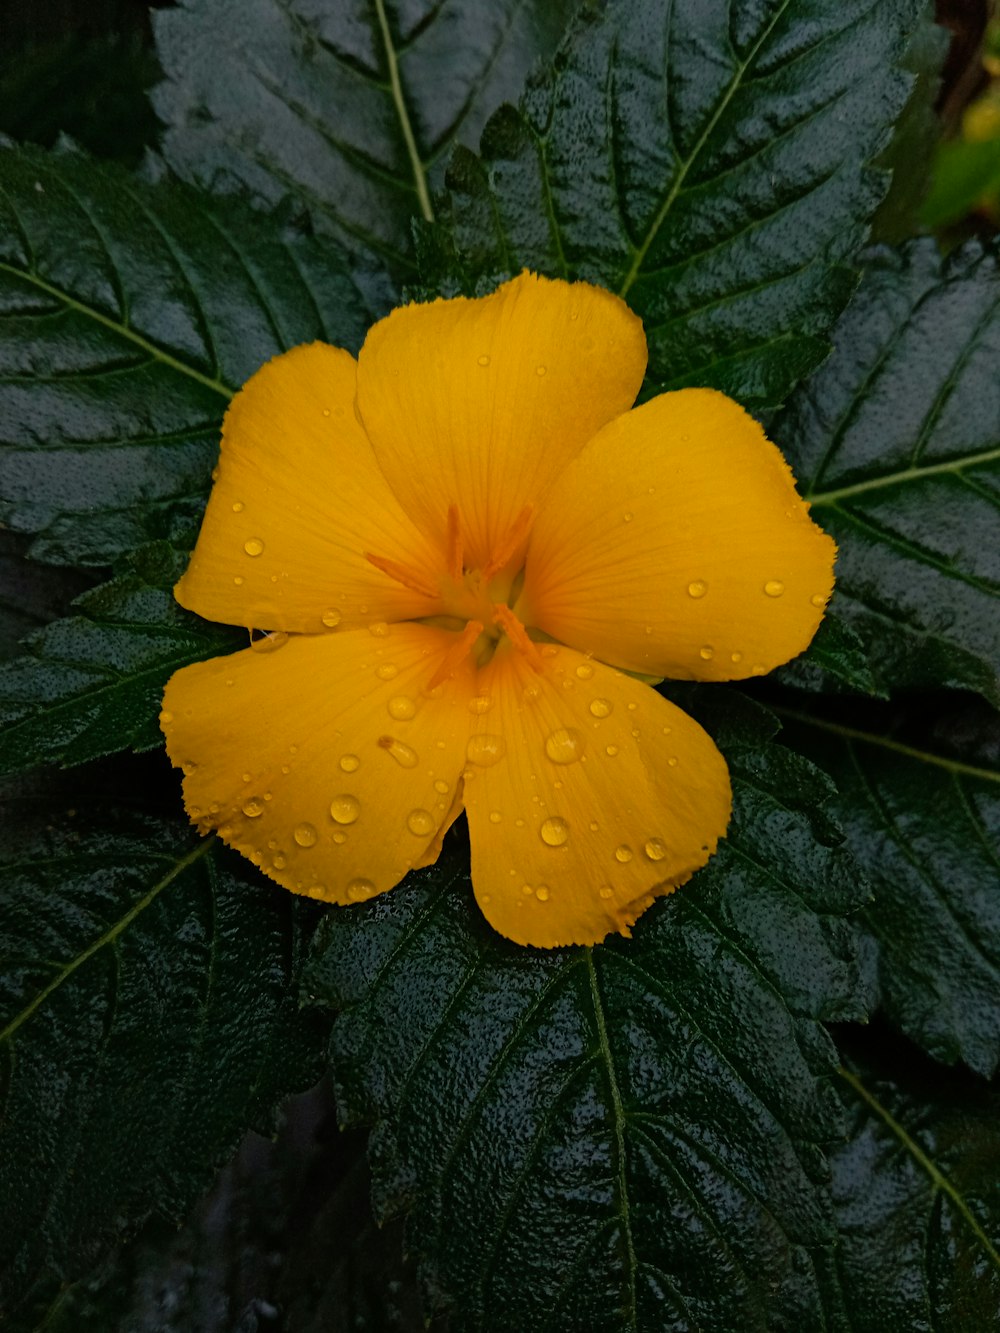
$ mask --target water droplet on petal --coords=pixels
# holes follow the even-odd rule
[[[280,870],[286,866],[286,859],[282,854],[277,854],[272,859],[272,864],[275,869]]]
[[[417,711],[417,707],[413,699],[408,696],[400,695],[392,698],[388,701],[387,708],[390,716],[395,720],[400,721],[413,719]]]
[[[492,358],[487,354],[481,354],[477,359],[477,363],[482,367],[488,367]]]
[[[335,609],[330,609],[323,614],[322,618],[322,624],[328,628],[335,628],[341,621],[341,613]]]
[[[275,631],[251,640],[250,649],[259,653],[267,653],[276,651],[288,642],[289,636],[287,632],[281,631]]]
[[[620,863],[624,864],[630,861],[633,856],[632,850],[629,846],[622,844],[615,849],[615,857]]]
[[[613,704],[607,698],[596,698],[589,704],[589,711],[594,717],[603,718],[609,716],[613,709]]]
[[[575,668],[575,673],[578,678],[582,680],[590,679],[594,673],[594,667],[588,662],[582,662]]]
[[[775,598],[780,597],[784,591],[784,583],[778,580],[769,580],[763,586],[763,591],[768,597]]]
[[[677,756],[670,756],[668,759],[668,765],[671,767],[676,767],[679,763]]]
[[[351,794],[342,794],[333,798],[330,807],[330,814],[333,820],[339,824],[346,825],[354,823],[359,817],[361,811],[360,802]]]
[[[766,674],[767,668],[761,664],[754,664],[751,669],[751,674],[754,676],[761,676]]]
[[[468,707],[471,712],[478,715],[484,714],[492,708],[494,704],[493,697],[486,695],[477,695],[470,698],[468,703]]]
[[[540,835],[543,841],[549,846],[555,847],[564,845],[569,840],[569,826],[566,820],[558,817],[549,817],[541,824]]]
[[[490,822],[496,824],[500,823],[502,819],[502,815],[500,811],[492,811],[489,815]]]
[[[363,900],[375,892],[375,885],[371,880],[361,877],[352,879],[348,884],[347,889],[348,897],[354,901]]]
[[[735,665],[741,662],[743,658],[743,654],[738,651],[731,653],[731,660]]]
[[[427,836],[434,832],[436,826],[433,816],[425,809],[418,808],[411,811],[407,817],[407,826],[410,832],[417,836]]]
[[[536,366],[535,370],[536,376],[544,376],[547,372],[547,367],[542,364]]]
[[[561,728],[550,734],[545,742],[545,749],[547,757],[554,763],[563,765],[572,763],[579,760],[585,747],[585,740],[582,734],[575,728]]]
[[[708,590],[708,584],[702,580],[695,580],[689,583],[687,591],[689,596],[694,599],[699,599],[705,596]]]
[[[405,768],[415,768],[419,762],[419,757],[416,751],[403,742],[390,736],[380,736],[377,742],[380,748],[385,749],[395,761]]]
[[[247,539],[244,543],[244,550],[246,554],[252,557],[257,557],[261,555],[264,550],[264,542],[259,538],[254,537]]]
[[[345,754],[340,758],[339,765],[342,771],[347,772],[354,772],[360,767],[360,760],[358,756],[354,754]]]
[[[164,725],[168,725],[173,722],[174,716],[172,712],[168,710],[163,710],[160,715],[160,722]]]
[[[314,826],[309,823],[305,822],[298,825],[295,829],[293,833],[294,840],[298,846],[305,848],[309,848],[315,845],[318,839],[318,833]]]
[[[522,884],[522,893],[526,896],[532,896],[534,891],[531,885],[527,884]]]
[[[708,645],[704,645],[699,651],[699,655],[702,660],[709,661],[714,657],[714,649]]]
[[[434,789],[440,794],[446,794],[449,790],[449,784],[442,779],[439,779],[434,782]]]
[[[242,809],[244,815],[249,818],[256,818],[262,815],[264,810],[264,804],[259,798],[255,797],[249,799],[243,804]]]
[[[535,891],[535,897],[542,902],[548,901],[550,895],[548,887],[544,885],[539,885]]]
[[[339,829],[334,831],[333,836],[333,841],[339,845],[343,844],[346,840],[347,835]]]
[[[499,761],[505,752],[506,747],[503,737],[487,733],[483,733],[471,737],[467,745],[466,753],[469,762],[482,767],[490,767]]]
[[[609,886],[606,885],[601,888],[599,892],[602,899],[610,899],[613,895],[613,889]]]
[[[398,668],[395,664],[389,663],[379,664],[375,671],[376,676],[382,680],[390,680],[396,677],[398,673]]]
[[[631,511],[626,511],[623,515],[623,522],[628,523],[632,521],[634,516]]]
[[[369,631],[372,636],[377,637],[387,637],[389,634],[389,625],[385,622],[377,621],[369,625]]]
[[[608,745],[606,748],[606,754],[610,757],[615,757],[619,752],[619,748],[614,745]],[[633,734],[637,734],[637,732]]]
[[[246,580],[241,576],[235,576],[233,581],[235,586],[242,586]]]
[[[827,598],[822,594],[815,594],[810,599],[812,606],[819,608],[824,608]]]
[[[232,512],[237,513],[242,512],[244,508],[244,503],[240,501],[235,501],[232,505]]]
[[[662,839],[656,838],[652,838],[645,843],[644,850],[646,855],[650,860],[655,861],[661,860],[666,856],[667,850],[666,846]]]

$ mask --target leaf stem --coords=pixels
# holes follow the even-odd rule
[[[403,94],[396,53],[389,28],[383,0],[375,0],[375,7],[385,50],[392,93],[411,164],[417,196],[423,216],[428,222],[434,222],[434,214],[428,189],[425,170],[419,154],[410,118]]]
[[[808,502],[815,507],[835,505],[842,499],[898,484],[903,484],[941,473],[959,473],[963,468],[1000,460],[1000,448],[985,451],[958,459],[924,466],[914,467],[833,490],[811,494],[807,493]]]

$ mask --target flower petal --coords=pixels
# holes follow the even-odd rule
[[[393,887],[413,865],[424,864],[443,824],[454,817],[453,800],[464,762],[475,674],[469,660],[459,664],[455,675],[428,695],[421,692],[451,647],[454,634],[420,625],[400,625],[377,637],[362,629],[325,637],[292,637],[272,651],[246,651],[183,668],[167,683],[161,720],[171,761],[184,770],[184,799],[189,814],[203,832],[214,831],[287,889],[342,903],[361,900]]]
[[[445,548],[449,505],[457,508],[467,568],[484,568],[503,545],[527,505],[537,506],[556,476],[598,429],[633,404],[647,361],[641,322],[618,297],[594,286],[553,281],[524,273],[485,298],[441,300],[399,308],[371,329],[359,356],[358,406],[380,466],[407,513]]]
[[[664,394],[606,426],[559,478],[535,524],[527,556],[525,586],[516,610],[522,621],[615,665],[652,675],[725,681],[763,674],[806,649],[818,626],[833,585],[834,541],[812,522],[782,455],[743,408],[715,390],[693,389]]]
[[[478,715],[469,744],[464,793],[472,847],[472,878],[479,905],[494,928],[515,942],[543,947],[597,943],[613,930],[624,933],[655,896],[670,892],[707,861],[727,826],[732,799],[726,763],[703,728],[646,685],[565,648],[545,645],[542,674],[535,673],[524,656],[502,644],[491,663],[480,672],[480,695],[493,706]]]
[[[294,348],[261,367],[234,398],[225,417],[218,474],[191,563],[174,591],[181,604],[210,620],[261,628],[310,632],[425,616],[440,611],[439,601],[405,587],[367,561],[366,552],[402,563],[434,591],[441,559],[404,514],[379,471],[366,436],[355,416],[356,363],[348,352],[319,343]]]

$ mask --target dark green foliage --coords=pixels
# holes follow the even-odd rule
[[[343,1010],[332,1046],[342,1112],[347,1122],[373,1121],[374,1198],[379,1214],[412,1209],[408,1233],[435,1301],[456,1303],[455,1328],[496,1330],[763,1329],[771,1325],[817,1327],[820,1298],[816,1268],[833,1240],[820,1146],[838,1133],[840,1120],[831,1077],[834,1053],[817,1019],[861,1014],[852,932],[840,916],[865,898],[853,864],[819,807],[830,791],[816,771],[766,741],[768,721],[755,707],[687,691],[687,701],[700,701],[733,765],[738,807],[726,847],[692,883],[642,917],[632,941],[548,952],[519,949],[491,932],[471,903],[465,855],[453,846],[436,866],[363,910],[347,909],[325,918],[306,985],[316,998]]]
[[[151,1215],[179,1220],[251,1123],[266,1128],[280,1099],[316,1079],[324,1025],[297,1008],[296,981],[313,909],[261,880],[242,861],[189,834],[177,819],[167,821],[125,805],[121,783],[96,798],[33,795],[5,800],[0,845],[0,913],[4,919],[3,962],[0,968],[0,1192],[7,1220],[0,1234],[0,1277],[4,1311],[11,1319],[25,1301],[49,1300],[56,1283],[81,1277],[98,1264],[107,1245]]]
[[[827,330],[855,285],[850,265],[888,183],[888,175],[872,167],[913,87],[913,76],[903,72],[909,38],[927,17],[923,0],[860,0],[820,7],[802,0],[733,5],[721,1],[664,5],[612,0],[576,26],[549,74],[537,80],[518,109],[502,107],[485,127],[480,158],[460,149],[449,170],[450,210],[440,234],[424,238],[425,278],[469,289],[524,268],[595,281],[621,293],[644,319],[650,352],[647,392],[694,384],[718,386],[751,407],[775,404],[825,355]]]
[[[49,562],[100,565],[150,539],[193,541],[217,454],[220,423],[230,396],[264,361],[290,346],[319,338],[356,350],[372,316],[330,247],[232,201],[214,201],[173,183],[145,184],[69,150],[53,154],[0,148],[0,523],[36,535],[30,553]]]
[[[791,742],[835,779],[839,794],[834,805],[849,842],[871,882],[874,897],[862,915],[875,951],[881,1005],[888,1019],[937,1059],[951,1063],[961,1059],[982,1074],[992,1075],[1000,1061],[1000,787],[1000,763],[994,758],[955,760],[936,748],[920,748],[840,723],[800,718],[787,731]],[[995,714],[976,717],[979,729],[999,731]]]
[[[50,624],[26,641],[24,653],[0,669],[0,772],[9,773],[40,763],[78,764],[126,748],[144,750],[162,743],[157,720],[163,688],[172,673],[183,665],[246,646],[246,633],[206,622],[176,604],[171,591],[186,562],[186,557],[164,542],[146,547],[123,561],[115,579],[82,595],[75,604],[77,615]]]
[[[842,1094],[850,1115],[850,1140],[832,1156],[833,1188],[840,1234],[835,1286],[828,1327],[858,1333],[984,1333],[1000,1325],[1000,1091],[967,1074],[942,1077],[941,1070],[906,1046],[892,1047],[879,1032],[865,1037],[845,1031],[842,1035],[844,1063]]]
[[[861,288],[835,334],[836,352],[799,391],[772,428],[820,522],[838,541],[837,584],[830,618],[844,620],[864,638],[874,676],[883,689],[912,685],[967,686],[1000,703],[1000,302],[1000,281],[995,253],[971,245],[942,262],[930,240],[912,243],[901,252],[880,249],[871,256]]]
[[[154,92],[154,106],[168,127],[163,144],[167,159],[184,177],[212,187],[244,187],[272,204],[288,193],[309,207],[321,228],[331,232],[364,263],[367,252],[375,252],[399,281],[414,277],[410,220],[433,215],[432,195],[440,188],[449,155],[456,142],[474,147],[487,116],[503,101],[516,97],[534,60],[551,54],[579,0],[349,0],[183,0],[181,6],[156,15],[157,50],[167,78]]]

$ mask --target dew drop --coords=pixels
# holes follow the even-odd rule
[[[264,803],[258,798],[254,797],[249,799],[243,804],[242,809],[244,815],[249,818],[256,818],[262,815],[264,810]]]
[[[417,836],[427,836],[434,832],[436,826],[433,816],[425,809],[418,808],[411,811],[407,817],[407,826],[410,832]]]
[[[375,637],[387,637],[389,634],[389,627],[386,622],[379,621],[371,623],[368,627],[369,633]]]
[[[433,783],[435,791],[441,794],[447,794],[449,790],[449,784],[442,779],[438,779]]]
[[[334,831],[333,836],[333,841],[339,845],[343,844],[346,840],[347,835],[339,829]]]
[[[596,698],[589,704],[589,711],[594,717],[603,718],[609,716],[613,708],[613,704],[607,698]]]
[[[699,599],[705,596],[708,590],[708,586],[706,582],[702,580],[695,580],[689,583],[687,591],[689,596],[694,599]]]
[[[731,661],[735,664],[740,663],[743,659],[743,654],[738,651],[731,654]]]
[[[711,646],[705,645],[699,651],[699,655],[702,660],[709,661],[714,657],[714,650]]]
[[[381,736],[378,740],[379,747],[386,750],[395,761],[405,768],[415,768],[419,762],[419,758],[415,750],[403,742],[390,736]]]
[[[814,607],[821,608],[825,606],[826,602],[826,597],[822,594],[815,594],[810,598],[811,603]]]
[[[541,364],[536,366],[535,371],[536,375],[540,377],[545,375],[547,372],[547,366]]]
[[[272,859],[272,864],[275,869],[280,870],[286,866],[286,859],[283,855],[277,854]]]
[[[532,896],[534,891],[531,885],[527,884],[522,884],[522,893],[526,896]]]
[[[492,697],[487,695],[477,695],[470,698],[468,705],[469,710],[474,714],[481,715],[490,710],[494,705],[494,701]]]
[[[569,826],[565,819],[557,817],[549,817],[540,825],[540,835],[543,841],[549,846],[555,847],[564,845],[569,840]]]
[[[482,367],[488,367],[491,361],[491,357],[487,354],[482,354],[477,359],[477,363]]]
[[[388,681],[396,677],[398,673],[398,668],[395,664],[389,663],[384,663],[376,667],[375,674],[379,679]]]
[[[360,765],[360,760],[357,755],[348,753],[342,756],[339,762],[339,766],[342,771],[350,773],[357,771]]]
[[[326,418],[330,417],[331,413],[329,408],[323,408],[322,411],[322,415]]]
[[[560,728],[549,735],[545,742],[545,749],[547,757],[554,763],[564,765],[578,761],[583,753],[585,742],[583,735],[576,728]]]
[[[322,618],[322,624],[328,628],[335,628],[341,621],[341,613],[337,610],[332,608],[323,614]]]
[[[751,669],[751,674],[754,676],[761,676],[765,674],[767,669],[766,667],[760,664],[754,664]]]
[[[350,825],[358,819],[361,811],[360,803],[355,797],[349,794],[342,794],[333,798],[330,807],[330,815],[335,822],[342,825]]]
[[[656,838],[652,838],[646,842],[644,848],[645,854],[650,860],[655,861],[661,860],[666,856],[667,850],[666,846],[662,839]]]
[[[670,756],[668,759],[668,765],[671,767],[676,767],[679,763],[677,756]]]
[[[172,712],[168,710],[164,710],[160,715],[160,722],[164,725],[168,725],[173,722],[174,716]]]
[[[318,839],[318,834],[316,828],[308,822],[300,823],[294,830],[293,837],[297,845],[303,848],[310,848],[314,846]]]
[[[267,653],[276,651],[287,643],[289,636],[287,632],[281,631],[274,632],[265,634],[261,637],[253,639],[250,646],[253,651],[260,653]]]
[[[634,516],[631,511],[626,511],[623,515],[623,522],[628,523],[632,521]]]
[[[544,902],[548,901],[550,894],[548,887],[544,885],[539,885],[535,891],[535,896],[539,901]]]
[[[599,829],[599,825],[597,821],[591,821],[589,824],[589,828],[591,832],[597,832]]]
[[[632,859],[633,855],[632,849],[628,845],[622,844],[615,849],[614,855],[617,861],[623,864],[627,863]]]
[[[482,767],[490,767],[501,759],[505,751],[506,746],[503,738],[499,736],[485,733],[472,736],[467,744],[466,753],[469,762]]]
[[[240,501],[235,501],[232,505],[232,512],[237,513],[242,512],[244,508],[244,503]]]
[[[418,710],[413,699],[408,696],[400,695],[392,698],[388,701],[387,708],[389,714],[394,720],[403,721],[412,719]]]
[[[582,680],[586,680],[592,678],[594,671],[593,666],[588,662],[582,662],[575,668],[575,673],[578,678]]]
[[[773,598],[781,597],[785,589],[783,582],[776,580],[769,580],[763,586],[763,590],[766,596]]]
[[[241,576],[234,576],[234,584],[237,586],[243,586],[245,579]]]
[[[247,539],[244,543],[244,550],[246,554],[252,557],[258,557],[264,552],[264,542],[259,538],[253,537]]]
[[[500,811],[491,811],[489,815],[489,819],[491,823],[496,824],[500,823],[502,819],[502,815]]]
[[[606,748],[606,754],[610,757],[616,756],[619,752],[619,748],[614,745],[608,745]]]
[[[613,895],[613,889],[609,886],[605,885],[600,889],[599,894],[602,899],[610,899]]]
[[[368,897],[375,892],[375,885],[371,880],[360,877],[350,880],[347,886],[348,897],[354,901],[362,900]]]

